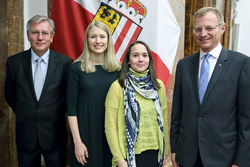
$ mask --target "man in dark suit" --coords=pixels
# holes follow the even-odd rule
[[[240,53],[225,49],[220,43],[220,39],[224,32],[226,27],[221,13],[215,8],[209,7],[205,7],[197,11],[194,17],[194,36],[200,47],[200,52],[191,55],[179,61],[177,67],[174,91],[170,136],[172,157],[171,159],[174,166],[187,167],[250,167],[250,58]]]
[[[65,113],[65,101],[66,79],[72,60],[68,57],[56,52],[49,48],[54,36],[54,22],[50,19],[44,16],[37,15],[30,19],[27,24],[27,36],[31,45],[31,49],[16,54],[12,56],[8,57],[6,66],[5,91],[5,99],[16,115],[16,140],[18,156],[18,162],[20,167],[36,167],[41,166],[41,155],[43,155],[47,167],[61,167],[66,166],[65,160],[66,154],[66,142],[67,138],[66,134]],[[42,60],[39,63],[38,59]]]

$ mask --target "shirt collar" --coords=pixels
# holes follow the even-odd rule
[[[48,48],[48,51],[44,54],[41,56],[43,60],[44,63],[47,64],[49,59],[50,48],[49,50]],[[35,63],[35,61],[38,60],[36,59],[40,57],[34,52],[32,48],[31,49],[31,55],[32,63]]]
[[[222,46],[220,42],[214,49],[209,52],[209,54],[212,54],[210,55],[216,59],[218,59],[221,51],[222,50]],[[200,60],[202,60],[204,56],[204,55],[208,54],[201,49],[200,50]]]

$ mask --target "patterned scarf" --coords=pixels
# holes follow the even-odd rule
[[[137,100],[136,101],[136,96],[135,91],[137,92],[144,97],[148,99],[152,99],[154,103],[155,107],[157,111],[157,120],[159,127],[159,129],[160,133],[158,133],[159,143],[160,143],[160,147],[158,155],[158,167],[162,167],[164,158],[164,147],[165,145],[163,129],[163,121],[161,113],[161,106],[158,93],[157,90],[153,84],[147,69],[144,73],[138,73],[133,70],[130,68],[126,78],[125,80],[125,84],[126,88],[123,88],[124,100],[125,123],[126,136],[127,140],[127,157],[128,167],[136,167],[134,148],[136,141],[137,136],[139,132],[139,125],[141,110],[140,111],[140,106]]]

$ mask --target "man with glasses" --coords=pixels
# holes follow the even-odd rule
[[[243,54],[225,49],[221,44],[220,40],[225,30],[226,26],[223,20],[223,15],[215,8],[209,7],[205,7],[198,10],[194,16],[194,36],[197,43],[200,47],[200,51],[189,56],[179,61],[177,66],[175,83],[173,100],[170,135],[172,158],[173,165],[183,167],[250,167],[250,71],[250,58]]]
[[[27,24],[27,36],[31,46],[29,50],[24,51],[8,57],[6,65],[5,92],[5,99],[16,115],[16,140],[18,156],[18,163],[20,167],[36,167],[41,166],[41,155],[43,155],[45,161],[46,167],[61,167],[66,166],[66,139],[67,141],[65,118],[65,101],[66,79],[72,59],[49,48],[54,36],[54,22],[47,17],[38,15],[31,18]]]

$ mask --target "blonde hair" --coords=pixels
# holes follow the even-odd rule
[[[115,55],[114,48],[114,47],[111,34],[109,29],[107,25],[104,23],[100,21],[97,21],[90,23],[86,30],[85,35],[83,52],[82,53],[76,61],[80,61],[81,63],[81,69],[87,73],[91,73],[96,71],[95,67],[92,62],[89,48],[88,43],[89,32],[94,26],[99,28],[103,30],[107,33],[108,39],[107,49],[105,50],[104,55],[104,63],[103,68],[109,72],[112,72],[120,70],[121,68],[120,62],[118,60]]]

